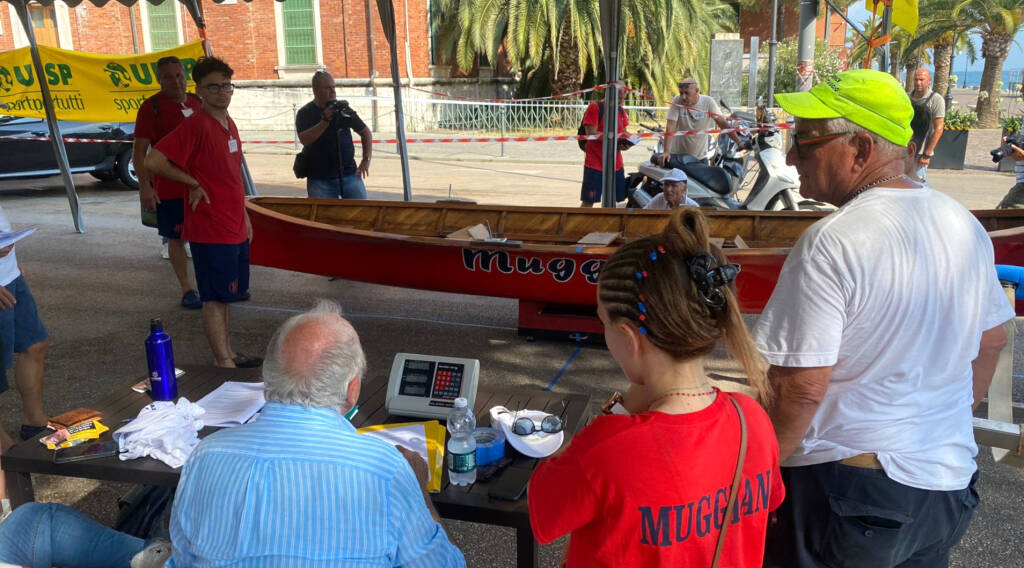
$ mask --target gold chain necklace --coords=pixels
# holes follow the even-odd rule
[[[904,174],[898,174],[884,178],[883,178],[867,184],[858,189],[848,196],[848,198],[844,201],[844,205],[849,202],[862,193],[872,188],[904,176]]]

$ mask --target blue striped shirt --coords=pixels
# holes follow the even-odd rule
[[[432,519],[410,465],[394,447],[379,439],[357,434],[353,426],[334,410],[268,402],[260,418],[249,424],[217,432],[200,442],[184,467],[173,507],[170,531],[174,553],[167,567],[431,567],[465,567],[461,552],[450,543],[442,526]]]

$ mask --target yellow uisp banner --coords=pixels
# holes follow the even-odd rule
[[[164,56],[177,56],[183,63],[186,77],[190,77],[195,61],[204,54],[200,41],[170,49],[146,54],[125,56],[83,53],[43,46],[39,46],[46,81],[49,87],[58,119],[93,122],[134,122],[139,107],[145,99],[159,90],[156,74],[157,61]],[[40,118],[45,116],[41,92],[36,78],[29,47],[0,53],[0,102],[5,103],[9,109],[0,108],[0,114]],[[188,84],[195,90],[190,79]]]

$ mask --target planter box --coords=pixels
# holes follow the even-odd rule
[[[964,167],[969,131],[967,130],[944,130],[942,135],[935,149],[933,157],[930,162],[929,169],[947,169],[962,170]]]

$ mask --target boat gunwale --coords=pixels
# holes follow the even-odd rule
[[[569,245],[543,244],[524,242],[513,242],[509,243],[454,239],[368,230],[329,224],[288,215],[260,205],[263,202],[293,203],[308,198],[282,197],[260,197],[247,198],[246,207],[258,213],[282,222],[366,238],[390,240],[437,246],[447,246],[465,248],[488,248],[521,251],[599,256],[609,256],[617,250],[620,246],[591,246],[575,243]],[[779,247],[726,248],[722,250],[729,256],[757,256],[788,255],[792,247]],[[528,212],[538,208],[526,206],[476,206],[469,204],[465,209],[479,209],[483,207],[496,211],[514,210]],[[571,213],[600,214],[609,212],[598,210],[590,211],[569,207],[564,208],[544,207],[547,211],[560,213],[564,210]],[[359,204],[345,205],[352,206],[387,204],[391,206],[400,206],[409,202],[361,200]],[[784,213],[799,217],[813,216],[821,212],[787,211],[774,213]],[[332,199],[308,199],[313,204],[342,205]],[[716,213],[739,214],[735,216],[747,216],[759,212],[741,211],[716,211]],[[634,210],[629,213],[664,215],[669,212]],[[444,209],[448,204],[422,203],[422,205],[443,207],[430,207]],[[628,210],[619,210],[621,214]]]

